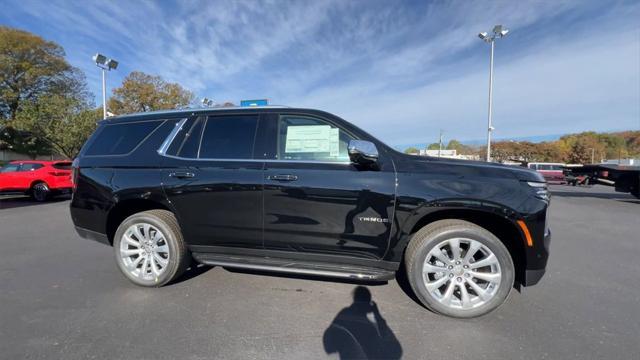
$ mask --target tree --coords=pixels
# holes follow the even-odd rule
[[[35,159],[37,155],[43,155],[50,154],[52,149],[44,139],[34,136],[29,131],[19,130],[13,127],[5,127],[4,129],[0,129],[0,148],[6,148],[12,151],[22,154],[26,154]]]
[[[459,154],[471,154],[475,151],[469,146],[467,146],[458,141],[454,139],[453,139],[451,140],[450,140],[446,147],[446,149],[453,150],[457,150],[455,151]]]
[[[574,142],[570,149],[570,153],[568,154],[567,161],[570,163],[582,164],[586,164],[591,162],[592,152],[593,150],[589,148],[583,140]]]
[[[65,54],[63,48],[54,42],[47,41],[38,36],[28,32],[3,26],[0,26],[0,118],[6,122],[12,121],[25,102],[34,101],[41,97],[53,94],[63,94],[67,96],[86,96],[86,89],[82,74],[65,60]]]
[[[110,111],[116,114],[123,114],[137,112],[143,112],[157,110],[182,108],[191,104],[195,97],[193,93],[176,83],[171,83],[167,82],[160,77],[146,74],[138,71],[133,71],[123,81],[122,86],[113,90],[113,95],[108,102],[108,107]]]
[[[405,152],[403,153],[408,154],[418,154],[419,152],[419,150],[417,148],[413,147],[409,147],[403,151]]]
[[[83,144],[95,129],[98,121],[102,118],[101,109],[95,109],[87,108],[83,102],[73,98],[54,95],[26,104],[18,114],[15,121],[15,127],[28,133],[30,138],[38,139],[46,144],[46,147],[69,158],[74,158],[80,150]],[[32,156],[37,155],[27,151]]]
[[[440,144],[438,143],[432,143],[428,145],[427,149],[430,150],[439,150],[440,148]]]
[[[60,97],[72,99],[83,106],[89,106],[88,96],[84,76],[79,70],[72,67],[64,58],[65,54],[63,48],[57,44],[25,31],[0,26],[0,130],[0,144],[17,152],[28,154],[33,157],[40,154],[49,154],[52,149],[49,142],[25,126],[17,126],[16,119],[21,116],[21,112],[39,102],[52,97]]]
[[[564,143],[564,146],[568,148],[565,158],[565,161],[569,163],[581,163],[579,164],[591,163],[592,155],[595,163],[607,157],[607,149],[606,142],[602,141],[596,132],[584,132],[582,133],[562,136],[559,141]],[[611,152],[616,152],[616,158],[617,156],[617,151],[611,149]]]

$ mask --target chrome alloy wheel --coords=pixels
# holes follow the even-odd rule
[[[38,183],[33,186],[32,190],[34,199],[41,202],[46,200],[49,193],[49,187],[44,183]]]
[[[163,233],[153,225],[145,223],[136,223],[128,228],[123,235],[120,244],[120,257],[127,270],[134,276],[144,280],[156,280],[166,269],[168,265],[170,256],[168,243]]]
[[[441,242],[428,253],[423,266],[423,280],[428,293],[435,299],[446,306],[458,309],[470,309],[484,305],[496,295],[501,282],[501,269],[498,259],[487,246],[478,241],[466,238],[453,238]]]

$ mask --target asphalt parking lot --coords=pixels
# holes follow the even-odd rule
[[[363,284],[232,271],[221,268],[200,267],[193,269],[177,283],[158,289],[143,289],[130,284],[117,270],[110,247],[78,238],[69,219],[67,199],[39,205],[24,198],[0,198],[0,359],[65,359],[113,358],[120,359],[313,359],[338,358],[330,329],[342,323],[374,358],[384,355],[409,359],[635,359],[640,351],[640,200],[605,187],[581,188],[554,186],[550,212],[553,235],[550,260],[545,278],[537,286],[513,292],[505,305],[487,316],[471,320],[454,320],[428,312],[408,296],[396,280],[383,285],[365,284],[387,327],[383,342],[370,325],[373,309],[353,302],[353,290]]]

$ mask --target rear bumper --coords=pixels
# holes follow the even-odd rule
[[[72,191],[72,188],[68,187],[64,188],[53,188],[51,189],[52,193],[62,195],[70,195]]]
[[[106,234],[99,233],[94,231],[90,230],[77,226],[75,226],[75,229],[79,236],[83,238],[92,240],[111,246],[111,244]]]

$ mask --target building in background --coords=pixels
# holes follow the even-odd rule
[[[470,160],[480,160],[480,156],[471,154],[469,155],[457,154],[457,150],[453,149],[431,150],[420,149],[417,155],[422,156],[440,157],[447,158],[459,159]]]

